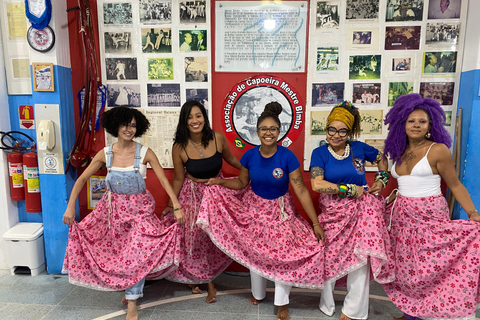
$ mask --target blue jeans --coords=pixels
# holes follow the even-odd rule
[[[407,319],[412,320],[422,320],[422,319],[412,316],[409,315],[405,313],[404,315]]]
[[[128,300],[136,300],[142,297],[143,297],[143,289],[145,282],[145,278],[144,278],[132,286],[126,289],[125,290],[125,299]]]

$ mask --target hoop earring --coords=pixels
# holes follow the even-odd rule
[[[426,139],[430,139],[431,135],[430,131],[429,133],[428,131],[425,135],[425,136]]]

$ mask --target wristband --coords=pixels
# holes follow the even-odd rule
[[[182,209],[181,207],[177,207],[179,208],[174,208],[173,211],[178,211]]]
[[[338,190],[339,188],[338,196],[341,198],[345,198],[347,196],[348,188],[347,184],[346,184],[342,182],[338,184],[337,183]]]

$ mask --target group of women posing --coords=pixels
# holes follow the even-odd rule
[[[391,172],[398,181],[398,193],[390,198],[388,208],[380,193],[389,181],[386,158],[376,149],[355,139],[360,133],[360,111],[347,101],[333,108],[327,120],[326,143],[313,151],[310,164],[311,190],[320,193],[318,217],[309,191],[304,183],[299,161],[290,150],[277,144],[281,126],[279,118],[282,108],[276,101],[268,104],[256,123],[260,145],[245,152],[240,161],[233,156],[223,135],[211,129],[205,108],[197,101],[188,101],[182,107],[173,145],[174,179],[171,186],[153,151],[132,140],[148,130],[149,123],[143,114],[134,108],[118,107],[102,113],[101,123],[107,132],[117,137],[119,141],[99,152],[74,185],[63,221],[71,226],[64,267],[72,283],[102,290],[125,290],[124,303],[128,304],[127,319],[138,319],[136,300],[142,296],[145,279],[163,278],[190,285],[193,293],[202,293],[199,284],[208,283],[207,303],[216,302],[216,292],[212,280],[234,260],[250,269],[252,296],[249,301],[255,306],[265,298],[267,279],[275,282],[274,304],[278,306],[277,319],[288,319],[289,292],[292,286],[322,289],[319,309],[331,317],[335,311],[333,292],[336,283],[346,284],[347,292],[340,316],[342,320],[368,318],[369,285],[371,278],[382,284],[389,297],[406,314],[400,319],[473,319],[479,296],[480,258],[480,218],[465,188],[456,177],[450,152],[451,138],[442,125],[445,115],[437,101],[414,94],[399,97],[385,119],[390,128],[385,144],[385,154],[395,162]],[[75,222],[75,201],[84,184],[102,165],[106,165],[108,190],[92,212],[79,223]],[[160,220],[154,213],[155,203],[144,182],[147,163],[151,166],[170,198]],[[442,177],[472,221],[450,221],[448,209],[440,188]],[[378,166],[374,184],[368,186],[365,178],[365,160]],[[220,172],[224,160],[240,171],[237,178],[224,178]],[[296,213],[289,187],[293,190],[312,224]]]

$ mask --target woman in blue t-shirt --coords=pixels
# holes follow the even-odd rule
[[[370,270],[377,282],[384,283],[392,281],[394,277],[388,235],[383,216],[384,204],[378,194],[388,183],[387,162],[378,150],[362,142],[351,140],[360,134],[360,113],[350,102],[345,101],[333,109],[327,119],[326,134],[327,144],[314,149],[311,157],[310,170],[312,189],[320,194],[320,222],[324,228],[327,241],[325,249],[325,287],[322,292],[319,307],[322,312],[330,316],[335,312],[333,289],[337,280],[346,276],[347,293],[342,310],[340,320],[359,319],[368,319],[368,310]],[[365,161],[376,163],[379,169],[372,186],[368,188],[365,176]]]
[[[207,184],[213,185],[206,190],[197,222],[210,236],[213,242],[223,251],[236,261],[250,269],[251,273],[252,291],[251,304],[256,305],[266,296],[266,279],[275,281],[275,299],[274,304],[278,306],[277,319],[285,320],[289,318],[288,312],[289,294],[292,285],[307,288],[323,288],[324,263],[323,230],[318,221],[310,194],[303,181],[299,162],[292,151],[277,144],[281,125],[278,115],[282,112],[282,106],[277,102],[268,103],[257,122],[257,132],[261,145],[247,151],[240,160],[242,167],[238,178],[229,180],[211,178]],[[290,182],[296,195],[313,224],[313,230],[303,218],[295,213],[294,202],[288,192]],[[241,197],[236,197],[222,187],[233,189],[244,189],[250,181],[251,185]]]

